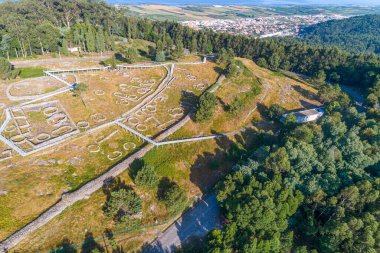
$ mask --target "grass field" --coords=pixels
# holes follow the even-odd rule
[[[43,71],[45,70],[44,68],[40,67],[24,67],[22,68],[18,68],[20,71],[19,77],[22,78],[31,78],[40,77],[44,75]]]

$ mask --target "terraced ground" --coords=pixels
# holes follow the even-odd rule
[[[42,91],[50,93],[53,79],[43,78],[17,80],[0,84],[1,122],[5,120],[5,108],[20,108],[27,114],[21,118],[26,119],[31,126],[25,128],[30,135],[25,135],[27,140],[36,140],[42,143],[54,137],[53,131],[62,126],[67,126],[70,118],[78,132],[72,139],[23,157],[0,141],[0,240],[4,239],[37,217],[60,199],[63,192],[75,190],[87,182],[107,171],[111,167],[147,145],[144,141],[124,128],[112,123],[122,117],[122,123],[149,138],[153,138],[177,122],[195,108],[197,97],[207,90],[219,78],[218,65],[213,62],[192,65],[180,64],[196,60],[190,55],[174,65],[169,64],[146,69],[86,71],[58,75],[63,79],[86,84],[88,88],[76,97],[69,91],[33,103],[28,111],[21,104],[29,100],[10,100],[6,93],[8,88],[13,96],[40,95]],[[136,249],[145,242],[150,240],[175,217],[170,216],[154,191],[135,186],[130,176],[131,171],[127,170],[120,175],[120,179],[135,190],[143,201],[142,219],[136,224],[120,227],[102,213],[106,196],[100,189],[86,199],[78,201],[48,223],[31,234],[14,248],[20,252],[44,251],[58,246],[67,239],[79,246],[89,232],[100,244],[109,243],[106,238],[101,239],[106,229],[113,231],[116,239],[126,251]],[[178,131],[165,140],[171,140],[234,131],[263,119],[262,110],[275,102],[290,110],[319,105],[315,90],[305,83],[259,67],[251,61],[242,59],[251,74],[246,80],[254,80],[252,85],[227,78],[215,92],[220,102],[211,121],[204,123],[197,123],[191,120]],[[153,165],[160,177],[168,177],[185,189],[190,200],[207,190],[231,168],[232,162],[225,159],[226,153],[235,142],[250,141],[249,135],[243,133],[234,137],[164,146],[152,149],[141,159],[143,163]],[[4,137],[17,140],[21,124],[13,121],[5,126]],[[244,96],[244,105],[238,114],[233,115],[225,109],[235,98]],[[20,81],[30,84],[37,82],[33,94],[23,91],[24,84],[20,85]],[[62,62],[50,68],[71,69],[72,65]],[[97,66],[92,62],[75,62],[75,67]],[[259,95],[245,96],[254,87],[260,87]],[[24,148],[19,141],[15,144]],[[57,104],[53,109],[52,101]],[[15,87],[22,87],[14,92]]]

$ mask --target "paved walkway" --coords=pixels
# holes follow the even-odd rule
[[[143,250],[143,253],[168,253],[175,252],[176,248],[191,238],[198,237],[198,238],[206,236],[213,229],[222,227],[220,206],[217,201],[215,193],[213,193],[197,204],[193,208],[187,212],[179,219],[162,233],[157,238],[152,244]]]

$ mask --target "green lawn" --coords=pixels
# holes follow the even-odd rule
[[[23,68],[17,68],[21,71],[20,72],[19,76],[22,78],[31,78],[40,77],[44,75],[43,70],[44,72],[44,68],[38,67],[25,67]]]

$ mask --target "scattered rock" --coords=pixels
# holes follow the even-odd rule
[[[4,190],[0,189],[0,195],[6,195],[8,193],[7,190]]]
[[[51,164],[47,161],[45,160],[36,160],[34,164],[38,165],[39,166],[48,166]]]
[[[130,216],[131,219],[142,219],[143,215],[141,211],[140,213],[135,214]]]
[[[66,161],[66,165],[79,165],[81,163],[81,159],[78,157],[74,157]]]
[[[52,158],[53,159],[48,159],[47,162],[52,165],[55,165],[57,163],[56,159]]]

